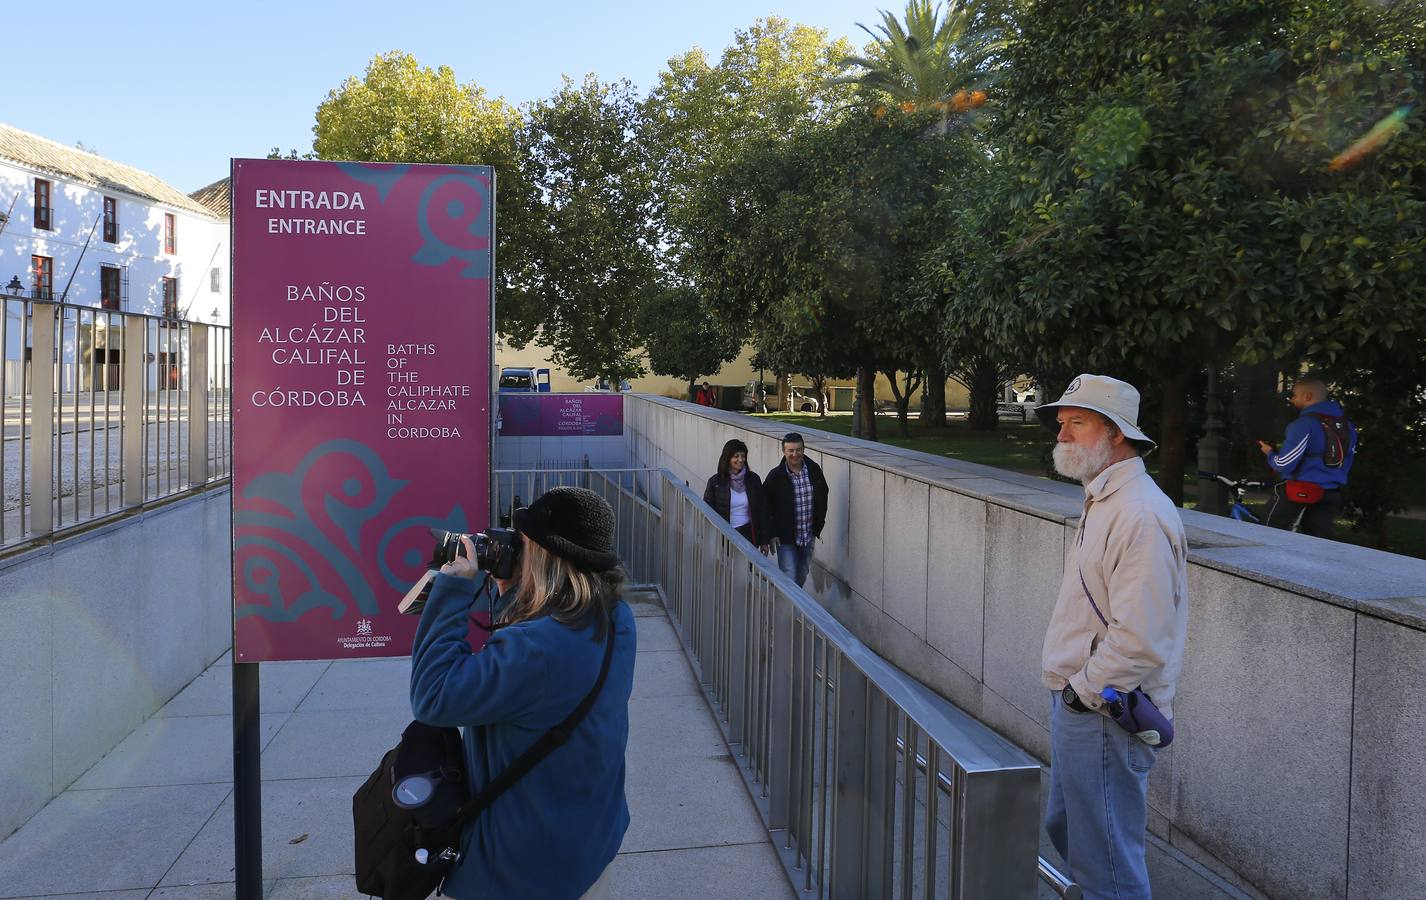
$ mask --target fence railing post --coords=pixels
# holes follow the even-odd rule
[[[874,685],[868,685],[865,741],[866,751],[865,863],[863,897],[883,897],[891,895],[894,827],[896,754],[892,706],[883,692]]]
[[[833,774],[833,823],[829,896],[833,898],[859,898],[865,896],[864,887],[867,879],[865,850],[867,835],[868,803],[868,779],[867,753],[868,731],[867,677],[847,658],[838,652],[835,675],[829,665],[827,676],[836,678],[835,748]]]
[[[771,644],[770,648],[769,747],[768,773],[766,781],[769,792],[769,829],[774,830],[788,828],[790,816],[790,786],[792,767],[792,735],[794,730],[793,691],[793,636],[792,605],[776,594],[776,586],[770,588],[773,592]]]
[[[147,476],[145,461],[145,450],[147,438],[145,425],[147,392],[146,375],[147,336],[148,324],[145,318],[137,316],[125,316],[123,327],[123,349],[121,365],[122,415],[123,440],[121,453],[123,505],[129,507],[142,505],[146,496]]]
[[[748,718],[749,710],[746,693],[748,687],[749,597],[748,565],[739,553],[733,552],[724,563],[731,568],[727,614],[729,623],[728,672],[728,695],[726,699],[730,742],[746,742],[748,735]],[[746,744],[743,749],[745,754],[750,751]],[[718,537],[716,532],[713,537],[716,544]]]
[[[31,381],[32,393],[31,420],[31,520],[31,533],[45,536],[54,530],[55,507],[58,496],[55,462],[56,332],[59,306],[36,300],[31,305]],[[24,480],[21,472],[22,492]]]
[[[194,322],[190,328],[190,341],[187,376],[188,382],[188,439],[189,485],[195,487],[206,485],[209,477],[208,454],[208,406],[207,379],[209,352],[209,327],[203,324]]]
[[[960,796],[951,798],[958,813],[953,820],[950,852],[954,861],[950,894],[952,898],[1003,897],[1035,897],[1039,871],[1023,862],[1038,857],[1039,771],[1031,766],[1016,771],[968,772],[960,780]],[[968,827],[954,828],[954,822],[967,823]]]

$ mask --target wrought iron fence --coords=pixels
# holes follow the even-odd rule
[[[617,546],[634,581],[659,586],[671,619],[734,752],[741,772],[795,886],[818,897],[1032,898],[1042,877],[1066,897],[1079,892],[1038,858],[1039,765],[1030,757],[878,657],[667,470],[499,470],[493,500],[496,516],[560,483],[590,487],[609,499],[618,519]]]
[[[3,510],[0,514],[0,548],[23,544],[205,486],[230,476],[230,336],[228,328],[85,306],[3,296],[0,300],[0,399],[3,403],[3,453],[0,458]]]

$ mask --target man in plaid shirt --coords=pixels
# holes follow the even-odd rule
[[[801,434],[789,433],[782,438],[783,460],[764,478],[764,489],[772,521],[772,544],[776,549],[779,567],[800,586],[805,583],[810,566],[814,541],[819,537],[825,523],[828,495],[827,483],[819,466],[805,456],[805,445]]]

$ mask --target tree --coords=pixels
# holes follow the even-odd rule
[[[993,61],[1005,45],[998,10],[987,5],[949,0],[942,18],[941,4],[925,0],[908,0],[901,20],[888,11],[881,11],[882,23],[875,30],[859,25],[874,39],[865,56],[847,56],[841,62],[842,67],[851,71],[836,81],[855,85],[871,105],[891,103],[907,111],[935,108],[949,116],[984,103],[984,97],[959,97],[961,102],[948,108],[942,101],[984,86],[993,78]]]
[[[736,337],[709,315],[695,290],[686,285],[665,288],[654,293],[643,303],[639,311],[638,330],[642,336],[650,367],[654,374],[681,378],[689,382],[690,397],[700,376],[717,372],[723,364],[735,358],[742,346]]]
[[[728,333],[743,340],[752,338],[761,321],[750,313],[777,301],[777,279],[750,278],[748,271],[726,266],[725,238],[734,236],[734,231],[709,227],[707,215],[723,222],[739,217],[736,200],[722,193],[725,188],[743,193],[742,161],[767,153],[808,124],[821,120],[848,101],[850,88],[828,84],[840,58],[852,49],[845,41],[830,42],[826,32],[771,16],[735,33],[733,42],[713,64],[699,48],[671,58],[643,106],[644,126],[642,133],[656,167],[657,198],[655,220],[659,229],[660,265],[668,282],[691,285],[703,302],[706,315]]]
[[[1028,6],[1006,54],[1010,72],[998,87],[1005,104],[992,129],[996,157],[963,310],[999,348],[1024,347],[1030,370],[1085,370],[1148,375],[1144,387],[1159,402],[1160,484],[1176,502],[1182,499],[1191,388],[1203,366],[1297,353],[1321,363],[1350,352],[1377,353],[1400,333],[1420,330],[1426,309],[1410,271],[1422,260],[1422,142],[1411,130],[1353,173],[1333,172],[1331,158],[1386,112],[1415,96],[1410,73],[1421,70],[1421,29],[1404,7],[1217,0],[1210,3],[1100,3],[1082,9],[1054,3]]]
[[[648,150],[638,138],[643,121],[632,85],[625,81],[605,85],[589,74],[579,85],[567,78],[562,89],[551,98],[533,104],[518,138],[523,172],[535,200],[528,232],[530,265],[512,291],[502,329],[516,348],[533,341],[551,349],[553,361],[580,379],[608,378],[611,384],[642,373],[637,322],[641,302],[652,292],[655,281],[654,232],[651,218],[654,201]]]
[[[489,164],[501,169],[511,168],[514,160],[514,133],[520,119],[517,111],[501,99],[490,99],[479,85],[459,83],[450,67],[425,68],[409,53],[393,51],[373,57],[362,78],[348,77],[341,86],[329,92],[317,109],[313,149],[320,158],[455,164]]]
[[[997,7],[950,0],[943,18],[941,5],[930,0],[907,0],[903,21],[885,10],[877,30],[861,26],[874,39],[865,56],[847,56],[840,64],[847,73],[833,81],[856,86],[862,102],[879,118],[911,113],[914,126],[925,129],[932,111],[940,117],[940,128],[902,137],[907,141],[941,145],[918,162],[929,163],[907,185],[903,170],[886,172],[888,179],[921,195],[919,244],[933,244],[946,219],[936,217],[934,192],[939,182],[972,177],[980,162],[970,112],[986,103],[985,87],[995,76],[995,56],[1004,46]],[[921,286],[927,248],[908,244],[902,251],[904,293],[893,306],[900,334],[912,344],[900,353],[924,370],[930,423],[944,428],[946,370],[939,332],[944,300]],[[906,409],[911,391],[898,389],[894,372],[888,373],[896,399],[902,435],[907,435]],[[972,425],[983,428],[983,420],[972,415]]]
[[[490,99],[483,88],[473,83],[460,84],[449,67],[425,68],[409,53],[393,51],[373,57],[361,78],[350,77],[328,93],[315,112],[313,151],[299,158],[462,165],[489,165],[495,168],[497,217],[496,244],[497,274],[503,294],[520,281],[529,263],[524,251],[530,243],[526,231],[532,202],[521,175],[515,140],[520,123],[520,113],[502,99]],[[268,158],[299,159],[296,149],[284,154],[275,146]],[[503,319],[505,309],[497,302],[496,316]]]

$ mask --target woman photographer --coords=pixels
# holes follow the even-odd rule
[[[740,440],[734,438],[725,444],[720,456],[716,473],[708,479],[703,497],[704,502],[726,519],[741,534],[761,549],[766,549],[771,533],[766,500],[761,480],[747,465],[748,446]]]
[[[560,486],[514,514],[513,523],[523,542],[516,578],[499,584],[494,631],[484,649],[473,653],[465,640],[473,598],[487,589],[469,538],[463,539],[465,554],[442,568],[422,613],[412,652],[411,703],[416,719],[437,726],[462,726],[472,796],[577,707],[595,684],[604,659],[607,630],[613,628],[613,650],[606,679],[592,706],[566,743],[527,773],[466,828],[461,860],[445,883],[444,894],[453,898],[518,897],[570,898],[606,896],[606,869],[618,850],[629,822],[624,763],[636,646],[633,614],[619,596],[623,574],[613,547],[614,516],[607,502],[589,490]]]

